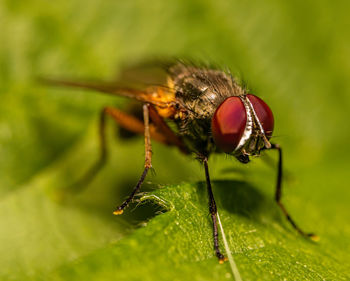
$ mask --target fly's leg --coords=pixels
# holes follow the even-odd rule
[[[113,214],[118,215],[122,214],[124,209],[125,209],[132,200],[137,192],[140,190],[141,186],[145,179],[148,171],[152,166],[151,163],[152,158],[151,137],[150,133],[149,114],[149,105],[144,103],[143,108],[144,128],[145,150],[145,157],[144,170],[138,182],[129,196],[113,213]]]
[[[205,167],[206,182],[208,194],[209,202],[209,211],[212,219],[213,225],[213,230],[214,248],[216,255],[218,258],[220,263],[222,264],[226,259],[219,249],[218,233],[217,218],[217,208],[216,204],[212,190],[211,183],[209,175],[208,163],[208,159],[206,157],[203,159],[204,169]]]
[[[118,124],[125,129],[131,132],[138,134],[144,134],[145,127],[143,122],[137,118],[124,112],[112,107],[105,107],[101,112],[100,116],[99,127],[100,155],[98,161],[85,173],[83,177],[73,184],[75,188],[70,189],[77,191],[81,189],[90,183],[101,169],[102,169],[106,162],[108,154],[107,152],[106,133],[106,117],[109,116]],[[150,128],[151,136],[156,140],[164,143],[167,138],[158,132],[155,127],[151,125]]]
[[[110,116],[118,123],[128,123],[132,126],[133,130],[138,132],[143,129],[143,124],[139,120],[122,112],[117,109],[110,107],[104,107],[100,114],[99,127],[99,131],[100,153],[99,158],[95,164],[86,172],[84,176],[75,183],[73,185],[76,191],[81,189],[90,183],[105,164],[108,156],[107,152],[106,135],[106,117]],[[130,118],[134,118],[136,120],[130,120]]]
[[[143,105],[143,114],[144,122],[135,117],[117,109],[112,107],[106,107],[102,110],[100,118],[99,134],[100,138],[100,157],[96,164],[91,168],[79,182],[74,185],[79,186],[84,186],[90,182],[96,175],[106,162],[107,156],[106,134],[105,131],[106,117],[109,116],[113,118],[120,126],[129,131],[138,134],[144,134],[145,140],[145,163],[144,170],[139,181],[129,196],[117,209],[114,213],[115,215],[122,214],[124,209],[128,205],[140,188],[146,176],[148,171],[151,167],[151,158],[152,154],[151,149],[151,138],[163,144],[177,146],[183,153],[188,153],[183,143],[168,126],[162,118],[158,114],[155,109],[148,104]],[[150,115],[152,118],[153,124],[149,123]]]
[[[295,229],[302,235],[311,239],[315,241],[316,241],[320,238],[318,236],[312,233],[307,233],[300,229],[295,222],[291,217],[286,209],[284,205],[281,201],[282,191],[282,152],[281,147],[277,144],[271,144],[271,149],[275,149],[279,152],[278,169],[277,182],[275,196],[275,200],[285,216],[290,223],[293,227]]]
[[[79,191],[90,183],[105,164],[107,159],[107,154],[106,135],[105,130],[106,116],[111,114],[113,112],[113,108],[107,107],[106,107],[101,111],[100,115],[99,124],[99,133],[100,153],[99,158],[97,162],[84,174],[85,175],[72,185],[75,188],[69,188],[72,190]]]

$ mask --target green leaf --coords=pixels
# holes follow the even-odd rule
[[[110,280],[114,278],[121,280],[139,280],[142,275],[142,280],[175,280],[181,276],[181,280],[225,280],[232,276],[228,263],[220,265],[212,250],[212,238],[210,217],[207,210],[206,188],[203,182],[196,184],[184,184],[179,186],[165,187],[141,197],[141,201],[148,200],[155,204],[159,204],[167,212],[159,215],[128,237],[86,256],[81,258],[76,262],[63,267],[59,272],[63,280]],[[220,216],[229,241],[229,245],[242,276],[243,280],[282,280],[292,277],[296,280],[306,279],[311,280],[345,280],[350,277],[347,273],[347,265],[337,263],[338,256],[330,250],[329,245],[322,243],[314,243],[299,236],[285,221],[280,219],[279,210],[272,200],[266,199],[263,193],[253,186],[242,181],[215,181],[213,186],[215,190]]]

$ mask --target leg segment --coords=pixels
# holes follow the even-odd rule
[[[152,157],[151,138],[150,132],[149,115],[149,104],[144,104],[143,107],[144,126],[145,148],[145,157],[144,170],[138,182],[129,196],[117,209],[117,210],[113,212],[113,214],[118,215],[122,214],[125,207],[127,207],[130,202],[134,197],[136,193],[140,190],[142,183],[143,183],[149,169],[152,167],[151,162]]]
[[[209,201],[209,209],[213,224],[213,230],[214,248],[216,255],[218,258],[220,263],[222,263],[226,260],[224,256],[221,252],[219,248],[218,236],[217,215],[217,209],[214,197],[211,186],[211,183],[209,175],[208,163],[208,159],[204,157],[203,162],[205,170],[207,188]]]
[[[281,147],[277,144],[271,144],[271,149],[275,149],[277,150],[279,154],[278,169],[277,182],[275,196],[275,200],[285,216],[290,223],[293,227],[295,229],[302,235],[310,238],[313,240],[318,240],[318,236],[312,233],[307,233],[303,231],[303,230],[299,228],[289,214],[285,207],[281,201],[282,191],[282,152]]]
[[[84,174],[85,175],[71,186],[75,188],[70,188],[68,189],[78,191],[82,189],[91,182],[104,165],[106,163],[107,157],[106,135],[105,131],[106,115],[108,115],[110,110],[113,110],[113,108],[109,108],[107,107],[102,110],[100,114],[99,127],[99,135],[100,149],[100,153],[98,161]]]
[[[100,155],[98,160],[84,175],[84,176],[71,186],[69,189],[77,191],[81,190],[83,188],[90,183],[105,164],[108,156],[107,152],[106,135],[106,117],[108,116],[112,117],[114,121],[127,130],[134,133],[139,134],[144,134],[145,130],[144,123],[137,118],[131,115],[125,113],[115,108],[111,107],[105,107],[101,112],[100,117],[99,128],[100,150]],[[166,137],[159,133],[157,129],[151,124],[149,130],[150,131],[152,138],[162,143],[166,143]]]

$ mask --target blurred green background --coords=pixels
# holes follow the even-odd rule
[[[207,213],[205,191],[198,181],[204,180],[204,173],[197,162],[183,156],[176,150],[154,144],[154,166],[156,173],[148,177],[144,188],[148,191],[160,186],[176,185],[153,192],[154,203],[130,208],[125,216],[113,217],[112,211],[128,193],[142,172],[143,156],[142,138],[126,142],[116,138],[116,127],[109,123],[108,137],[111,156],[105,168],[87,188],[80,192],[64,189],[82,175],[94,162],[98,154],[97,124],[99,111],[105,105],[125,106],[125,100],[76,90],[47,87],[36,82],[37,76],[78,77],[97,79],[114,79],[123,65],[156,57],[184,57],[219,64],[243,78],[251,91],[264,99],[272,109],[276,118],[274,140],[283,146],[288,177],[285,181],[284,201],[298,223],[305,229],[315,231],[322,239],[317,245],[300,238],[284,220],[272,199],[276,171],[257,158],[246,167],[226,156],[214,156],[210,164],[212,178],[231,181],[215,181],[214,190],[232,251],[244,280],[349,280],[350,194],[348,179],[349,166],[350,54],[349,1],[223,1],[155,1],[39,1],[2,0],[0,7],[0,280],[192,280],[232,280],[228,264],[219,265],[212,250],[210,219]],[[147,221],[161,209],[158,197],[164,199],[173,210]]]

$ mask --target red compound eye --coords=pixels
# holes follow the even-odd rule
[[[273,135],[272,134],[274,127],[274,118],[271,110],[265,102],[261,99],[256,96],[248,94],[247,97],[251,103],[258,118],[264,130],[266,137],[269,138]]]
[[[212,134],[216,145],[225,152],[227,153],[231,152],[237,147],[246,127],[247,117],[246,111],[243,103],[239,97],[230,97],[225,100],[221,104],[217,109],[214,114],[211,125],[212,129]]]

